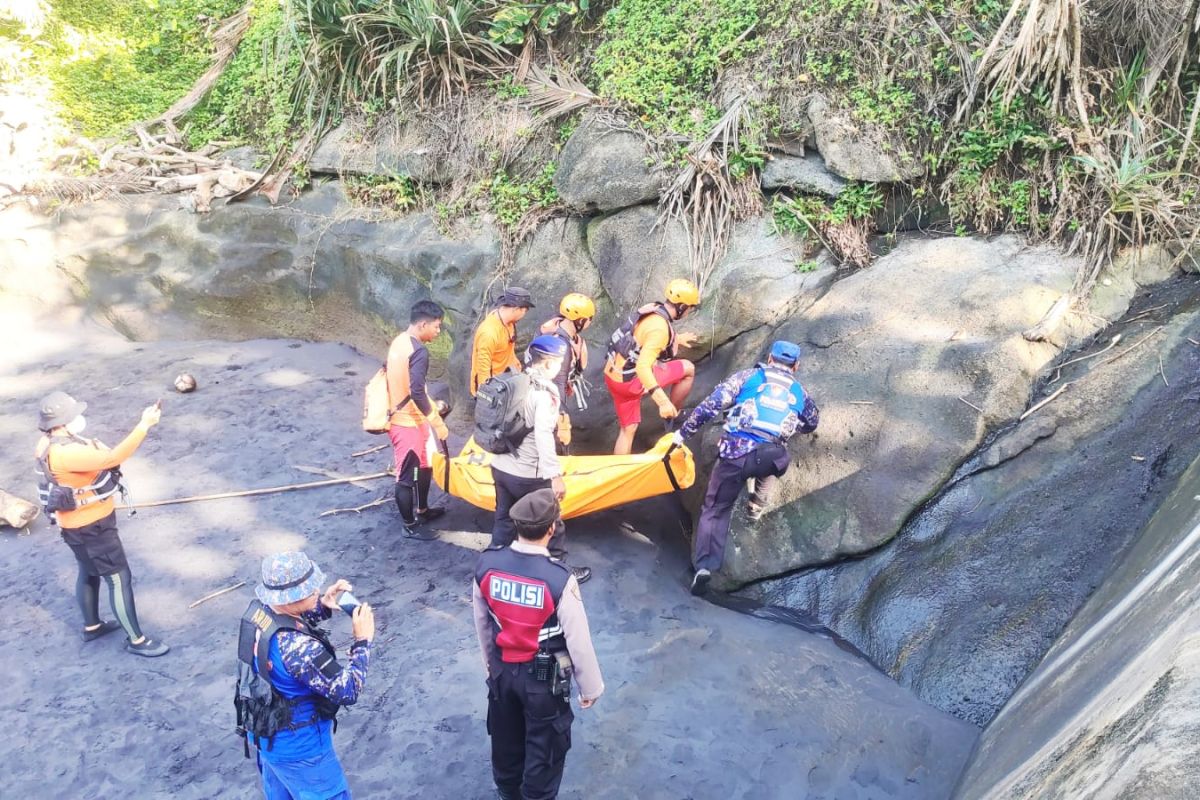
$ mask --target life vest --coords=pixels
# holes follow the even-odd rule
[[[61,511],[73,511],[108,499],[122,491],[120,467],[100,471],[89,484],[81,487],[71,487],[60,484],[54,476],[49,464],[50,449],[54,444],[77,443],[98,448],[97,442],[70,434],[45,438],[45,447],[40,447],[35,455],[37,463],[35,469],[37,479],[39,500],[45,513],[52,524],[57,524],[55,513]]]
[[[336,715],[340,707],[326,698],[311,692],[297,692],[293,697],[280,691],[269,675],[277,668],[270,656],[271,642],[280,630],[292,630],[317,640],[323,647],[326,657],[317,666],[322,673],[332,678],[340,672],[335,649],[325,633],[293,617],[278,614],[256,599],[251,601],[241,620],[239,632],[237,676],[234,700],[237,719],[237,734],[243,738],[245,753],[248,759],[251,736],[259,749],[266,740],[268,751],[273,748],[275,737],[283,730],[294,730],[326,720],[333,720],[336,732]]]
[[[624,358],[624,364],[620,371],[621,382],[629,382],[636,376],[636,365],[641,349],[641,344],[636,339],[634,334],[636,327],[644,318],[655,314],[662,317],[667,322],[669,334],[668,345],[659,355],[657,360],[661,362],[668,361],[676,356],[676,335],[671,315],[663,303],[657,302],[642,307],[633,312],[611,336],[606,355],[606,361],[614,362],[617,354]]]
[[[525,663],[531,660],[539,650],[555,653],[567,650],[562,627],[557,616],[557,610],[571,573],[565,564],[542,554],[518,552],[511,547],[495,547],[484,551],[478,562],[475,578],[495,626],[495,640],[504,663]]]
[[[806,392],[790,371],[767,365],[759,365],[743,385],[726,417],[725,430],[732,435],[746,437],[762,442],[782,442],[794,435],[799,426],[807,398]]]
[[[540,329],[541,333],[555,335],[567,343],[572,356],[565,380],[567,385],[581,377],[586,368],[588,356],[587,344],[582,335],[573,330],[573,325],[568,327],[566,318],[560,316],[556,316],[545,323]]]

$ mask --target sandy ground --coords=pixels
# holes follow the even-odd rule
[[[84,645],[73,595],[75,564],[57,532],[40,519],[27,534],[0,533],[1,600],[10,620],[0,631],[0,663],[9,683],[0,705],[9,734],[0,740],[0,759],[6,766],[5,797],[249,798],[258,795],[257,773],[233,733],[232,691],[237,625],[264,554],[302,547],[333,577],[347,577],[376,608],[380,628],[365,696],[342,717],[336,741],[356,798],[491,798],[483,673],[470,615],[469,576],[490,524],[490,515],[452,499],[440,541],[421,543],[398,538],[394,505],[318,519],[323,510],[358,505],[390,492],[388,480],[305,492],[122,512],[118,520],[133,569],[142,627],[174,647],[166,658],[146,661],[123,653],[121,634]],[[826,638],[719,608],[686,592],[686,544],[666,502],[650,501],[568,525],[573,560],[596,571],[583,592],[608,690],[594,710],[578,713],[562,791],[563,798],[840,798],[945,798],[978,734],[975,728],[934,710]],[[125,468],[134,499],[140,501],[320,479],[294,467],[307,465],[352,475],[388,467],[387,452],[355,459],[348,454],[380,442],[359,432],[360,390],[374,363],[344,346],[280,341],[130,344],[87,322],[38,322],[20,311],[0,309],[0,439],[8,456],[0,466],[0,487],[31,496],[36,399],[59,387],[90,403],[88,434],[114,444],[133,425],[142,406],[165,396],[163,421]],[[181,397],[168,389],[172,377],[184,369],[198,376],[200,391]],[[189,610],[189,602],[241,580],[248,586]],[[349,645],[349,622],[334,620],[334,642]]]

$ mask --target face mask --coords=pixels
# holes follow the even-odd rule
[[[82,433],[86,427],[86,419],[82,416],[78,416],[65,426],[69,434],[76,435]]]

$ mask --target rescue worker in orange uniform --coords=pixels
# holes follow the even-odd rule
[[[697,337],[693,334],[675,334],[674,325],[699,305],[700,293],[695,284],[685,279],[675,279],[666,284],[665,301],[644,305],[632,313],[610,339],[605,368],[605,382],[613,399],[620,428],[614,449],[616,455],[629,455],[641,418],[641,400],[647,394],[654,401],[662,418],[669,421],[677,416],[690,391],[695,375],[695,365],[689,360],[676,358],[678,347],[693,347]]]
[[[425,531],[418,532],[416,527],[444,515],[445,508],[429,506],[428,501],[432,478],[431,458],[435,443],[433,437],[442,442],[447,440],[449,432],[428,390],[426,379],[429,366],[429,354],[425,345],[439,336],[445,311],[434,301],[421,300],[411,308],[409,328],[394,339],[388,352],[386,369],[389,401],[395,409],[390,417],[389,436],[393,446],[396,475],[395,500],[402,519],[404,536],[424,540],[436,538],[436,534]]]
[[[479,386],[492,377],[508,370],[519,372],[522,366],[516,355],[516,325],[534,305],[529,292],[521,287],[507,287],[497,302],[497,307],[487,315],[476,330],[473,340],[469,389],[472,397],[476,395]]]
[[[576,409],[583,410],[587,408],[587,396],[589,389],[583,377],[588,363],[588,348],[582,334],[592,323],[596,310],[593,300],[585,294],[573,292],[564,296],[559,305],[559,313],[541,326],[540,333],[559,337],[567,344],[568,350],[561,369],[553,381],[558,388],[562,404],[557,435],[561,452],[565,454],[571,443],[572,429],[567,399],[572,398]]]
[[[77,560],[76,598],[84,618],[83,639],[88,642],[123,628],[127,635],[125,648],[128,653],[146,657],[162,656],[170,650],[166,644],[146,637],[140,627],[133,597],[131,571],[117,530],[114,496],[121,490],[119,466],[136,451],[149,431],[162,417],[158,403],[145,409],[136,428],[112,449],[97,440],[80,437],[87,423],[83,415],[88,405],[58,390],[42,400],[38,428],[45,433],[36,448],[39,478],[39,494],[47,515],[61,527],[61,536]],[[99,614],[99,588],[102,580],[107,584],[110,602],[117,621],[101,621]]]

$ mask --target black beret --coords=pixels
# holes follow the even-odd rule
[[[526,495],[517,501],[510,509],[510,517],[520,532],[543,534],[559,517],[560,511],[559,502],[550,488],[543,488]]]

